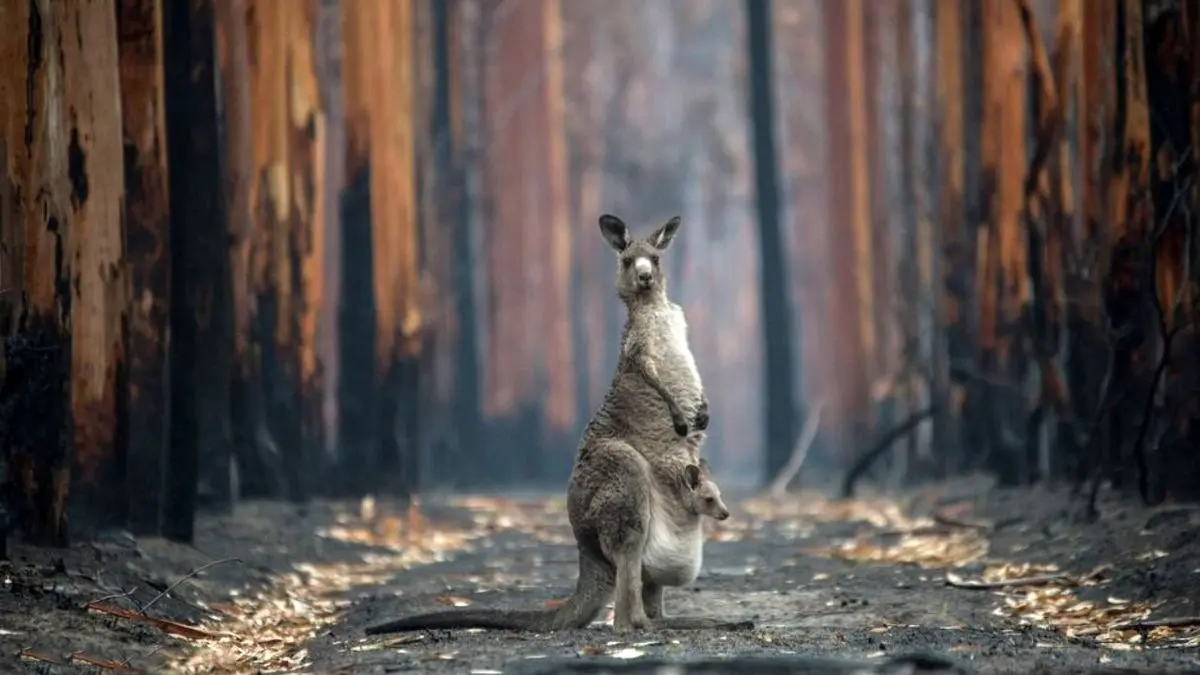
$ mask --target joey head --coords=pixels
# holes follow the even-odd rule
[[[685,493],[684,498],[690,509],[695,515],[709,517],[722,522],[730,517],[729,510],[722,498],[720,490],[716,483],[695,464],[691,464],[685,467],[684,474]]]
[[[622,338],[620,369],[636,372],[666,405],[674,431],[679,436],[687,436],[690,431],[703,432],[709,425],[709,408],[695,361],[688,344],[686,322],[682,308],[668,300],[667,281],[661,259],[676,236],[681,222],[677,215],[645,237],[633,237],[623,220],[606,213],[599,218],[599,227],[603,236],[617,256],[616,286],[618,295],[627,307],[627,319]]]

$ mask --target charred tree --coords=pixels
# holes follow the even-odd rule
[[[374,58],[377,79],[372,94],[369,119],[372,159],[371,251],[375,307],[375,367],[377,399],[376,442],[391,491],[406,498],[415,490],[418,476],[418,453],[414,442],[418,435],[418,371],[423,319],[418,299],[417,214],[415,195],[414,96],[412,0],[390,0],[379,5],[377,19],[368,34],[382,51]]]
[[[760,249],[760,294],[764,341],[763,382],[766,405],[765,417],[764,480],[769,481],[787,464],[797,432],[798,403],[794,387],[793,314],[787,293],[787,275],[780,221],[780,195],[775,133],[775,111],[773,83],[772,0],[746,0],[750,119],[753,144],[755,188]]]
[[[374,350],[375,323],[371,226],[372,180],[371,174],[368,95],[374,84],[370,75],[372,55],[367,47],[374,8],[359,5],[355,12],[345,14],[343,22],[344,68],[344,88],[346,127],[345,183],[339,196],[341,228],[341,272],[338,316],[339,350],[338,408],[340,449],[339,487],[350,494],[364,494],[376,491],[382,486],[381,464],[376,445]]]
[[[68,544],[67,515],[69,493],[73,532],[123,525],[128,507],[124,477],[125,409],[125,288],[121,210],[123,183],[116,14],[111,5],[64,3],[8,3],[0,12],[0,20],[6,27],[0,45],[4,63],[0,76],[5,128],[23,133],[0,136],[0,154],[8,159],[5,179],[0,182],[0,216],[4,221],[3,290],[0,323],[6,337],[0,403],[5,452],[5,498],[23,535],[34,544],[62,546]]]
[[[428,475],[440,483],[458,486],[464,478],[460,468],[475,461],[479,440],[479,349],[474,282],[470,195],[467,183],[468,141],[463,109],[468,95],[460,42],[464,20],[462,3],[431,0],[432,46],[432,95],[430,118],[438,225],[447,233],[442,239],[442,256],[448,271],[439,290],[439,301],[450,303],[442,317],[454,318],[446,358],[454,365],[441,375],[452,390],[440,400],[447,406],[448,422],[434,442]]]
[[[71,335],[69,397],[73,456],[70,508],[72,532],[86,534],[98,528],[124,527],[127,513],[125,472],[127,380],[125,345],[127,296],[121,204],[124,182],[116,15],[111,5],[98,3],[50,3],[50,17],[60,30],[63,75],[66,146],[66,178],[69,183],[72,217],[64,223],[67,245],[65,253],[70,269],[70,331]]]
[[[980,422],[984,425],[986,446],[978,449],[979,460],[1005,485],[1019,484],[1025,481],[1020,460],[1019,432],[1021,400],[1012,389],[995,383],[1021,381],[1024,374],[1025,355],[1021,335],[1026,304],[1029,298],[1026,250],[1021,218],[1026,167],[1026,113],[1027,61],[1018,8],[1011,0],[984,0],[980,7],[983,30],[983,72],[981,160],[982,184],[978,187],[987,206],[985,225],[979,232],[976,287],[979,316],[979,363],[983,378],[980,384]]]
[[[478,170],[476,160],[480,139],[479,118],[482,65],[482,52],[471,29],[477,26],[477,16],[468,16],[466,3],[456,0],[450,4],[454,30],[443,32],[441,12],[447,9],[446,3],[435,0],[439,39],[444,36],[448,73],[451,54],[460,55],[453,62],[459,74],[447,96],[461,103],[448,110],[453,128],[453,167],[457,198],[454,202],[452,252],[454,273],[455,313],[458,322],[457,357],[457,376],[455,390],[454,415],[459,455],[471,462],[480,462],[485,451],[480,435],[481,424],[482,376],[478,281],[475,262],[477,257]],[[457,472],[456,481],[460,485],[469,477]],[[437,59],[441,61],[441,46],[437,46]]]
[[[863,87],[863,4],[856,0],[828,0],[821,5],[826,34],[825,81],[825,119],[830,145],[827,160],[829,175],[828,219],[837,234],[831,234],[829,253],[833,266],[829,292],[831,299],[831,324],[837,336],[832,348],[836,379],[833,418],[844,447],[857,449],[866,444],[871,422],[869,411],[869,378],[876,348],[871,294],[873,273],[869,223],[869,178],[866,171],[865,103]]]
[[[1064,364],[1072,398],[1071,414],[1080,422],[1082,433],[1065,434],[1062,464],[1077,486],[1086,484],[1109,457],[1109,426],[1105,421],[1114,404],[1123,398],[1123,389],[1113,386],[1114,331],[1104,306],[1104,262],[1110,249],[1113,229],[1108,207],[1108,182],[1112,173],[1116,111],[1116,3],[1081,3],[1081,72],[1077,129],[1079,150],[1081,219],[1071,239],[1071,254],[1064,281],[1068,302],[1066,328],[1070,341]]]
[[[218,37],[216,57],[221,98],[220,117],[222,171],[224,175],[223,198],[228,226],[233,328],[233,345],[230,401],[231,439],[238,479],[235,497],[278,497],[284,493],[281,460],[266,421],[265,398],[259,356],[262,343],[258,340],[256,262],[263,240],[259,233],[254,206],[254,190],[258,175],[255,170],[252,100],[248,24],[250,0],[232,0],[213,4],[214,29]]]
[[[168,316],[170,285],[170,231],[166,123],[164,108],[164,80],[162,0],[121,0],[117,6],[124,151],[126,253],[130,279],[128,346],[129,352],[128,383],[129,387],[127,476],[132,489],[128,490],[130,530],[137,535],[158,535],[161,529],[168,446]]]
[[[322,461],[317,464],[324,470],[335,472],[340,458],[338,439],[338,389],[340,344],[337,317],[339,307],[341,272],[341,223],[339,197],[344,186],[345,126],[342,67],[343,56],[342,29],[344,18],[341,0],[318,0],[315,24],[315,57],[321,109],[325,119],[319,170],[324,177],[318,216],[324,239],[321,264],[322,303],[318,313],[317,352],[320,365],[321,403]],[[337,493],[336,486],[326,484],[324,493]]]
[[[189,0],[187,4],[164,3],[165,81],[168,154],[170,161],[170,239],[172,275],[170,304],[171,434],[163,531],[169,539],[191,541],[200,485],[212,505],[228,506],[231,498],[230,378],[233,340],[231,284],[222,187],[214,55],[213,8],[211,0]]]
[[[939,211],[942,299],[938,306],[939,326],[945,369],[937,366],[934,378],[943,383],[937,387],[942,414],[934,420],[934,445],[939,450],[940,469],[944,476],[958,468],[962,428],[960,403],[965,395],[964,383],[951,381],[952,364],[969,359],[971,339],[969,316],[972,299],[971,293],[973,238],[965,203],[966,156],[964,148],[966,137],[964,113],[967,53],[965,38],[967,13],[961,2],[934,3],[936,52],[939,162],[937,202]]]
[[[1196,357],[1198,342],[1195,319],[1197,169],[1194,116],[1200,107],[1189,94],[1200,68],[1197,29],[1200,25],[1200,10],[1195,3],[1144,2],[1146,104],[1151,115],[1149,188],[1156,218],[1149,235],[1144,282],[1153,314],[1146,332],[1150,353],[1146,397],[1136,406],[1140,412],[1132,447],[1136,467],[1140,466],[1137,485],[1143,499],[1156,504],[1167,498],[1200,499],[1200,474],[1193,460],[1197,435],[1188,419],[1200,393],[1196,386],[1200,363]]]
[[[289,316],[280,319],[291,323],[286,347],[289,390],[295,390],[294,417],[290,420],[279,420],[280,424],[292,423],[299,429],[299,445],[286,461],[292,497],[297,500],[306,499],[316,486],[315,480],[323,471],[325,433],[322,412],[324,374],[317,341],[318,324],[324,305],[325,222],[326,176],[321,163],[327,138],[324,112],[320,108],[315,47],[317,0],[307,0],[301,5],[290,7],[286,13],[287,49],[287,73],[290,95],[287,100],[288,141],[288,217],[290,221],[288,251],[290,277],[288,283],[293,292]]]
[[[348,12],[344,26],[347,135],[347,184],[342,197],[343,246],[341,315],[341,426],[344,436],[346,472],[353,490],[376,489],[385,485],[405,497],[415,488],[417,450],[411,441],[417,436],[417,378],[422,326],[417,279],[417,212],[415,203],[412,96],[411,5],[407,0],[388,0]]]
[[[284,497],[296,503],[308,499],[310,470],[302,426],[299,374],[300,335],[299,314],[303,305],[300,271],[296,256],[301,205],[292,199],[310,186],[295,186],[293,168],[309,161],[305,158],[294,159],[293,121],[290,117],[293,94],[304,96],[292,70],[294,22],[308,23],[309,3],[294,7],[281,3],[254,0],[248,6],[247,19],[249,40],[254,178],[251,188],[253,232],[251,275],[256,304],[252,337],[256,347],[257,378],[261,384],[264,422],[260,444],[275,448],[277,478]]]
[[[1107,460],[1102,465],[1119,488],[1127,489],[1146,476],[1142,443],[1139,439],[1143,405],[1153,400],[1155,386],[1150,383],[1160,342],[1156,327],[1152,256],[1155,232],[1155,219],[1150,170],[1152,166],[1150,116],[1147,98],[1142,1],[1123,0],[1116,6],[1115,31],[1115,118],[1113,122],[1109,173],[1107,180],[1109,242],[1104,288],[1104,308],[1116,334],[1113,346],[1112,385],[1127,398],[1125,405],[1115,406],[1106,419],[1110,444]]]

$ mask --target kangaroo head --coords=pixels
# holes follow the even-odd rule
[[[599,225],[602,234],[618,256],[617,281],[617,290],[620,297],[627,300],[641,296],[664,295],[666,280],[660,262],[660,254],[669,247],[681,222],[677,215],[645,238],[632,238],[625,223],[616,216],[606,214],[599,217]]]
[[[712,481],[708,465],[704,459],[700,459],[698,463],[685,466],[683,478],[686,498],[692,511],[698,515],[710,517],[722,521],[727,519],[730,513],[721,496],[720,488]]]

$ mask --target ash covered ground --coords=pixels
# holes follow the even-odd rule
[[[233,515],[202,517],[194,547],[117,535],[58,551],[12,545],[12,560],[0,564],[0,669],[4,672],[180,672],[447,673],[656,672],[667,663],[677,672],[849,672],[849,662],[873,664],[877,672],[955,672],[936,668],[940,658],[977,673],[1200,672],[1200,510],[1187,507],[1144,508],[1112,496],[1103,502],[1099,522],[1080,522],[1080,506],[1063,491],[993,489],[966,481],[894,497],[838,502],[813,494],[732,500],[733,518],[710,526],[704,570],[693,588],[667,589],[667,613],[754,620],[756,629],[740,633],[662,632],[617,636],[603,621],[586,630],[547,635],[484,631],[433,631],[366,638],[363,627],[394,616],[455,606],[539,607],[571,593],[577,565],[561,496],[546,494],[428,498],[412,509],[372,503],[243,503]],[[894,660],[913,653],[928,657],[924,663]],[[1159,626],[1149,622],[1169,618],[1181,625]]]

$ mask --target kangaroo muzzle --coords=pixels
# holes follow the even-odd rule
[[[653,267],[649,259],[642,257],[637,257],[634,262],[634,270],[640,284],[644,287],[648,287],[652,281],[653,277]]]

